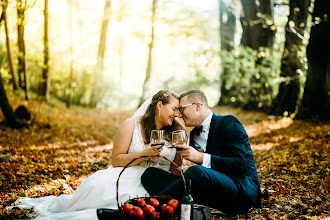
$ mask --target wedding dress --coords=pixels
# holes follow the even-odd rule
[[[38,198],[31,198],[21,197],[15,202],[16,206],[23,208],[29,208],[34,207],[35,212],[32,214],[37,214],[36,219],[97,219],[96,210],[98,208],[106,208],[117,209],[116,190],[116,183],[120,172],[124,168],[111,166],[104,170],[99,170],[84,180],[72,195],[49,196]],[[167,171],[169,171],[171,163],[168,161],[161,158],[157,158],[155,159],[145,160],[134,166],[126,168],[120,177],[118,190],[119,194],[119,205],[131,198],[139,196],[149,196],[148,192],[146,191],[141,182],[141,177],[145,170],[149,167],[157,165],[157,167]],[[128,153],[135,153],[143,150],[145,146],[142,137],[139,117],[134,117],[135,126],[131,143],[129,148]],[[174,148],[170,148],[170,143],[166,141],[161,152],[161,156],[166,156],[168,159],[173,161],[176,153]]]

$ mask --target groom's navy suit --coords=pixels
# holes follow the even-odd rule
[[[192,193],[195,203],[210,206],[226,212],[244,212],[253,207],[258,207],[260,204],[260,187],[257,172],[248,137],[242,125],[236,117],[232,116],[213,115],[212,116],[205,153],[211,154],[211,167],[209,168],[199,165],[190,167],[184,174],[186,179],[192,179]],[[183,182],[181,178],[165,172],[156,168],[148,168],[142,177],[142,183],[150,194],[167,194],[179,198],[183,192]],[[194,128],[191,133],[190,138],[195,136],[198,129]],[[193,137],[190,141],[190,146],[196,147]]]

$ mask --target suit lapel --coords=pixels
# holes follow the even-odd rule
[[[207,142],[206,148],[206,152],[210,152],[211,148],[211,142],[214,131],[215,124],[216,114],[213,113],[211,120],[209,131]]]
[[[190,138],[189,143],[190,141],[189,145],[193,147],[195,147],[195,142],[192,137],[195,135],[196,131],[197,128],[195,126],[193,130],[191,130],[190,134]]]

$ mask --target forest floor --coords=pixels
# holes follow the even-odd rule
[[[0,219],[25,219],[29,210],[19,209],[10,210],[6,209],[20,196],[39,197],[73,192],[83,180],[94,172],[109,167],[114,134],[125,118],[132,116],[132,112],[107,109],[87,109],[74,107],[69,110],[61,103],[49,104],[39,101],[30,101],[26,103],[20,100],[11,100],[14,109],[21,104],[27,104],[34,117],[34,124],[28,128],[18,129],[7,128],[4,123],[0,124],[0,155],[10,154],[9,161],[0,162]],[[243,111],[237,108],[223,107],[217,107],[212,110],[218,114],[230,114],[236,116],[243,124],[249,136],[255,159],[261,185],[270,191],[270,199],[262,201],[262,208],[254,209],[249,214],[231,216],[220,214],[214,215],[212,219],[330,219],[330,123],[306,121],[297,121],[290,118],[272,118],[263,113],[252,111]],[[0,113],[0,121],[4,121],[2,113]]]

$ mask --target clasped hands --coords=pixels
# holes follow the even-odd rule
[[[197,164],[202,164],[203,162],[203,153],[198,151],[194,148],[190,146],[184,145],[176,145],[176,148],[181,150],[177,150],[177,153],[180,153],[184,159],[188,160]],[[151,158],[157,158],[159,157],[161,152],[163,149],[163,145],[150,146],[152,145],[152,142],[147,145],[145,145],[145,149],[143,150],[143,154]]]

